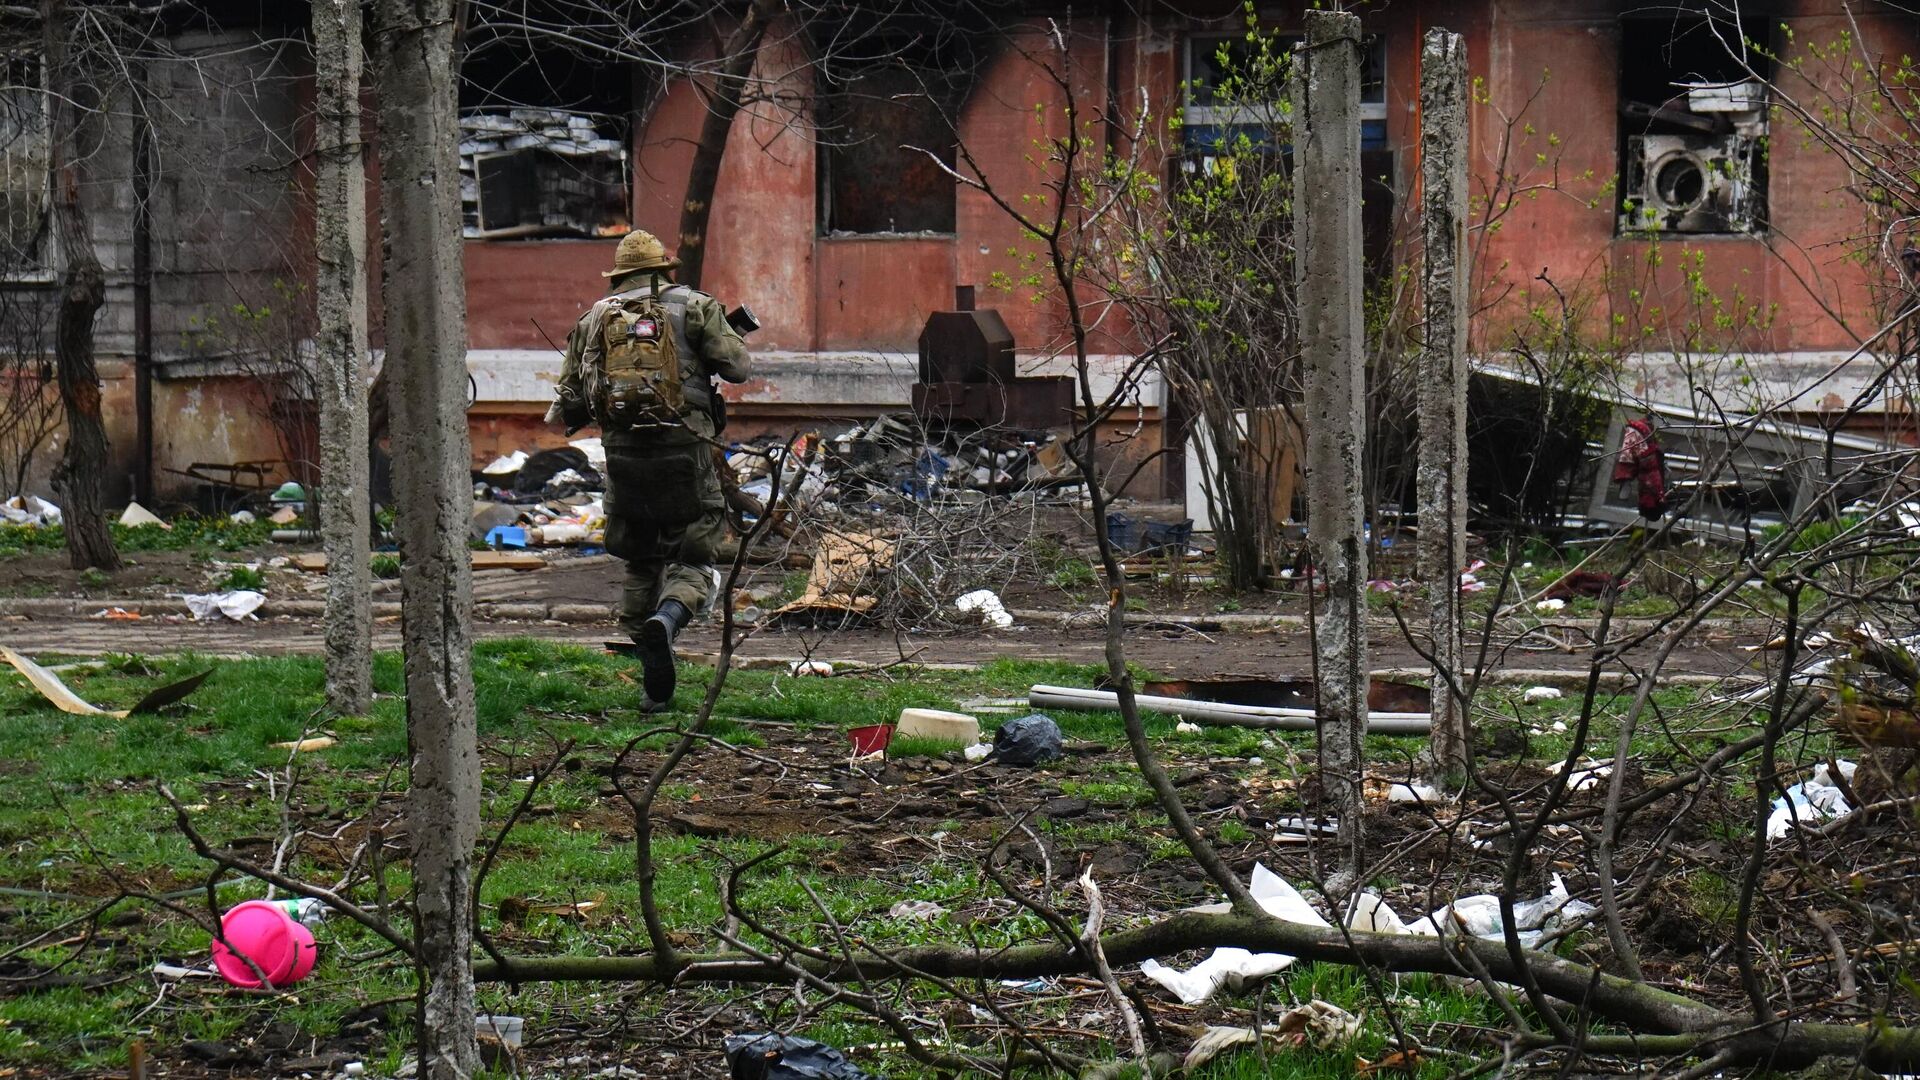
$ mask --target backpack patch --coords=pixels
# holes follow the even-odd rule
[[[656,294],[642,293],[617,297],[610,301],[602,322],[601,349],[605,374],[597,410],[602,428],[615,429],[682,425],[686,406],[678,344],[669,313]]]

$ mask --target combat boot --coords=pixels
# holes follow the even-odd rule
[[[665,600],[648,620],[642,625],[637,643],[643,670],[643,711],[661,711],[671,705],[676,686],[677,677],[673,644],[678,634],[692,618],[692,611],[676,600]]]

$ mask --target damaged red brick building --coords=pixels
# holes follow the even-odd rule
[[[1862,215],[1843,163],[1768,107],[1725,60],[1729,27],[1698,19],[1699,4],[1486,1],[1357,4],[1370,35],[1363,109],[1370,233],[1383,237],[1410,204],[1418,171],[1419,40],[1434,25],[1462,32],[1484,99],[1472,108],[1475,191],[1506,183],[1526,190],[1478,245],[1476,267],[1490,301],[1474,318],[1475,352],[1497,355],[1507,326],[1554,287],[1592,290],[1613,319],[1682,311],[1702,289],[1765,313],[1743,336],[1745,371],[1765,384],[1799,389],[1872,332],[1884,269],[1858,257]],[[967,27],[962,42],[908,38],[880,50],[887,62],[823,72],[806,26],[770,31],[756,66],[757,99],[734,121],[711,212],[703,288],[760,314],[758,380],[730,391],[741,430],[801,428],[906,408],[920,328],[969,284],[1007,320],[1027,373],[1060,372],[1061,313],[1018,286],[1030,247],[1006,216],[903,143],[951,155],[944,111],[957,118],[958,137],[1003,192],[1038,191],[1034,147],[1056,121],[1062,91],[1032,58],[1058,32],[1072,56],[1077,86],[1093,107],[1178,116],[1194,153],[1222,123],[1204,88],[1221,46],[1246,33],[1245,10],[1229,3],[1021,5],[991,26]],[[654,66],[610,64],[503,43],[475,46],[464,93],[469,337],[474,460],[559,439],[539,425],[559,363],[553,345],[600,292],[617,235],[630,224],[673,238],[706,104],[697,87]],[[250,56],[251,90],[280,132],[253,151],[274,168],[231,169],[233,185],[268,189],[249,218],[201,212],[196,236],[161,237],[153,257],[153,335],[158,467],[283,456],[242,387],[249,373],[194,327],[231,305],[181,253],[274,232],[247,273],[252,296],[303,278],[304,185],[271,144],[303,144],[309,87],[300,50],[266,45],[275,27],[200,32],[228,64]],[[1920,25],[1895,5],[1818,0],[1742,6],[1741,35],[1780,48],[1855,34],[1868,55],[1913,52]],[[115,454],[132,469],[132,258],[114,215],[132,170],[101,168],[94,200],[112,291],[101,334]],[[1142,432],[1130,454],[1160,446],[1171,407],[1160,383],[1140,385],[1124,419]],[[1672,357],[1654,351],[1634,359],[1649,394],[1685,397]],[[1256,4],[1260,25],[1283,35],[1299,26],[1300,4]],[[161,149],[163,183],[191,191],[188,151]],[[1103,379],[1119,371],[1133,343],[1103,338]],[[1810,413],[1852,396],[1844,379],[1807,399]],[[235,88],[217,88],[197,106],[229,117]],[[672,44],[671,56],[703,56],[712,33]],[[1148,469],[1140,494],[1172,493],[1168,477]],[[936,100],[940,111],[916,111],[914,97]]]

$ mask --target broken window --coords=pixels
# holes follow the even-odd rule
[[[470,41],[461,66],[461,166],[464,235],[498,239],[533,237],[622,235],[632,226],[628,138],[632,90],[632,72],[624,66],[592,62],[507,27],[488,25]]]
[[[1185,175],[1212,171],[1221,157],[1247,147],[1281,154],[1284,169],[1291,171],[1291,145],[1286,134],[1286,113],[1247,100],[1246,80],[1278,82],[1286,77],[1285,71],[1257,72],[1260,62],[1246,34],[1191,34],[1186,46],[1186,96],[1182,132],[1185,149],[1178,166]],[[1380,281],[1387,268],[1395,219],[1396,194],[1393,186],[1397,160],[1387,140],[1386,69],[1384,40],[1378,35],[1367,35],[1363,42],[1361,82],[1363,248],[1370,282]],[[1275,34],[1267,57],[1288,57],[1305,38],[1298,34]],[[1222,95],[1221,85],[1238,80],[1243,89]]]
[[[1196,34],[1188,36],[1185,57],[1186,104],[1183,113],[1185,141],[1190,148],[1213,145],[1223,138],[1232,138],[1246,128],[1273,126],[1277,118],[1245,101],[1223,101],[1218,88],[1237,77],[1244,79],[1250,67],[1256,65],[1254,43],[1244,34]],[[1361,101],[1362,142],[1364,150],[1383,150],[1387,148],[1386,55],[1383,38],[1369,34],[1363,41]],[[1275,34],[1268,55],[1289,56],[1305,37],[1298,34]]]
[[[0,54],[0,279],[40,278],[49,272],[50,139],[46,96],[42,89],[40,58],[33,54]]]
[[[1763,23],[1756,19],[1743,23],[1721,14],[1667,14],[1657,18],[1626,18],[1621,21],[1620,123],[1621,232],[1745,233],[1765,228],[1767,103],[1763,83],[1749,74],[1748,65],[1764,75]]]
[[[980,67],[994,51],[996,38],[962,28],[917,25],[908,17],[895,17],[880,29],[840,34],[841,45],[822,39],[817,102],[820,229],[825,234],[949,234],[954,232],[957,186],[949,171],[956,164],[953,122]]]

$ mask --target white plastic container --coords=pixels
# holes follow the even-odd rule
[[[932,709],[909,708],[902,711],[895,729],[894,738],[915,738],[950,742],[964,746],[980,742],[980,729],[978,719],[968,715]]]

